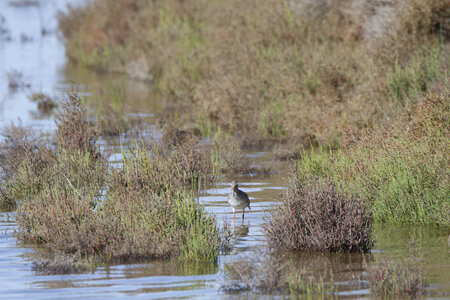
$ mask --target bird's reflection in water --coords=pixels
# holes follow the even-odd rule
[[[248,236],[249,230],[249,225],[234,225],[233,223],[232,230],[233,232],[236,237],[244,237]]]

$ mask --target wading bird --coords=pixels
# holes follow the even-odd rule
[[[234,223],[236,209],[242,209],[242,219],[244,222],[244,211],[247,206],[250,210],[250,201],[247,194],[238,188],[238,185],[236,181],[233,181],[231,185],[231,192],[228,197],[228,202],[231,206],[233,210],[233,221]]]

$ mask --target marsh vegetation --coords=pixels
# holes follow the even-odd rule
[[[2,157],[2,206],[17,206],[16,220],[19,227],[18,236],[20,240],[38,242],[56,253],[69,254],[75,258],[74,263],[83,263],[83,259],[96,263],[129,260],[140,258],[168,258],[179,255],[190,260],[215,261],[221,244],[220,231],[213,217],[205,213],[201,207],[195,204],[193,192],[185,187],[201,184],[203,180],[210,180],[214,175],[213,161],[209,147],[197,144],[199,140],[191,139],[171,148],[153,147],[138,142],[123,150],[123,159],[121,168],[110,168],[104,156],[97,144],[98,128],[87,120],[87,114],[78,95],[73,91],[68,97],[57,117],[57,130],[54,136],[48,139],[32,138],[31,132],[13,125],[7,130],[6,149]]]
[[[307,1],[235,1],[231,0],[216,2],[198,0],[180,1],[126,1],[113,4],[104,0],[97,0],[79,8],[73,7],[59,18],[60,29],[66,39],[66,53],[71,60],[102,72],[119,72],[135,78],[152,81],[168,101],[166,112],[160,117],[179,126],[193,123],[206,137],[219,128],[239,137],[244,144],[276,142],[294,155],[301,152],[302,145],[319,144],[336,147],[341,144],[342,131],[354,128],[371,128],[384,118],[401,110],[419,94],[433,89],[443,90],[447,79],[448,45],[447,7],[444,1],[437,0],[396,2],[364,1],[357,6],[352,0],[332,4],[319,0],[315,6]]]
[[[335,298],[359,290],[376,297],[409,297],[445,295],[448,282],[440,283],[435,266],[444,260],[434,244],[420,245],[418,249],[433,248],[432,263],[425,253],[416,253],[408,259],[396,256],[395,250],[406,246],[411,235],[425,241],[430,231],[440,246],[450,227],[450,196],[448,166],[449,106],[449,5],[442,0],[368,1],[324,1],[257,0],[119,1],[97,0],[70,7],[57,18],[71,64],[64,72],[73,77],[71,68],[84,70],[86,85],[58,100],[41,91],[27,95],[47,117],[53,116],[57,122],[53,133],[13,123],[3,128],[0,149],[0,208],[14,212],[15,236],[22,246],[36,248],[33,271],[43,274],[87,272],[132,263],[171,266],[176,274],[213,274],[225,279],[220,293],[288,294],[292,297]],[[245,223],[228,225],[228,207],[222,199],[235,177],[244,182],[241,188],[249,193],[253,208]],[[10,91],[21,93],[31,87],[26,73],[11,71],[7,75]],[[403,238],[380,226],[418,228],[419,233],[406,230]],[[261,196],[264,185],[276,176],[283,178],[273,184],[273,193]],[[436,286],[426,289],[429,280],[438,283],[439,294],[432,294]],[[0,36],[7,32],[5,19],[0,17]],[[261,164],[258,157],[268,154],[270,167]],[[151,95],[140,91],[143,86],[151,90]],[[205,285],[205,278],[191,281]],[[163,266],[156,275],[168,273]],[[130,99],[133,92],[140,102]],[[390,247],[399,239],[403,244]]]

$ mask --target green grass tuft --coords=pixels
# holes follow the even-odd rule
[[[371,205],[375,221],[443,225],[450,226],[450,196],[448,166],[449,162],[448,150],[449,122],[447,112],[450,108],[449,96],[442,95],[426,96],[423,101],[407,111],[397,120],[369,133],[360,134],[359,141],[343,150],[333,151],[328,151],[323,148],[304,154],[297,164],[296,181],[303,182],[317,177],[321,178],[330,177],[334,181],[343,184],[346,191],[355,190]]]

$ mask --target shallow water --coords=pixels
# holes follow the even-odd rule
[[[36,92],[42,92],[59,101],[66,91],[73,87],[86,97],[87,102],[102,101],[115,102],[114,98],[119,102],[125,99],[123,106],[129,116],[147,122],[152,122],[155,113],[161,109],[161,99],[155,96],[150,85],[139,81],[127,80],[121,76],[107,75],[100,75],[90,70],[75,67],[67,61],[62,40],[57,30],[56,12],[66,9],[67,4],[84,2],[77,0],[1,0],[0,4],[0,15],[6,19],[6,28],[10,31],[11,41],[3,41],[0,37],[0,126],[14,122],[37,129],[46,131],[55,129],[54,121],[51,114],[40,111],[37,107],[37,103],[30,100],[28,96]],[[22,86],[15,88],[9,88],[7,74],[14,71],[22,73]],[[20,3],[25,1],[36,2],[40,5],[17,6],[10,3]],[[47,34],[41,35],[42,28],[46,30]],[[28,37],[26,41],[22,40],[22,36]]]
[[[31,102],[27,97],[33,91],[41,91],[58,97],[67,87],[64,72],[66,61],[63,44],[59,41],[55,33],[56,27],[55,9],[64,8],[66,1],[43,1],[40,7],[34,5],[28,6],[12,6],[8,0],[2,0],[0,4],[0,13],[6,20],[6,27],[10,31],[11,41],[0,41],[0,124],[16,122],[20,119],[24,125],[31,126],[45,130],[54,128],[54,120],[39,114],[36,103]],[[8,87],[7,72],[17,71],[22,73],[24,86],[16,89]],[[41,28],[54,32],[46,35],[41,35]],[[21,36],[26,36],[29,41],[22,41]]]
[[[238,236],[234,250],[228,255],[221,255],[217,263],[184,263],[177,261],[146,262],[102,267],[91,273],[62,275],[45,275],[32,271],[32,259],[30,255],[35,250],[18,244],[13,232],[16,226],[13,220],[13,213],[1,213],[0,226],[0,298],[11,299],[23,299],[29,297],[36,299],[122,298],[130,296],[134,298],[157,299],[191,298],[206,299],[220,298],[229,299],[246,299],[264,295],[246,292],[238,294],[227,295],[219,290],[226,282],[224,270],[229,263],[254,259],[267,247],[261,225],[265,222],[264,218],[273,207],[279,194],[282,177],[279,173],[265,178],[241,179],[243,189],[249,192],[253,210],[246,212],[244,226],[238,217],[234,228]],[[385,252],[396,260],[409,257],[411,237],[415,240],[416,255],[424,269],[424,275],[429,287],[429,297],[450,297],[450,249],[447,243],[448,231],[422,227],[376,225],[375,230],[376,244],[372,252],[364,255],[360,254],[305,254],[290,258],[292,262],[308,269],[320,271],[333,270],[340,295],[348,297],[369,297],[369,291],[363,276],[371,266],[382,260]],[[220,181],[215,187],[203,192],[199,199],[205,205],[207,210],[215,214],[220,222],[231,222],[232,214],[225,202],[229,184]],[[288,296],[278,295],[265,295],[271,298],[283,298]]]
[[[288,175],[286,163],[273,162],[270,152],[249,152],[249,156],[256,165],[265,163],[270,164],[274,171],[271,175],[238,178],[241,188],[249,194],[251,201],[251,210],[246,210],[244,223],[238,213],[234,228],[237,238],[234,250],[228,255],[221,255],[216,263],[185,263],[177,261],[161,261],[116,265],[98,268],[95,272],[65,275],[45,275],[33,271],[32,266],[34,250],[17,242],[13,231],[17,229],[14,219],[14,213],[0,213],[0,299],[61,299],[126,298],[165,299],[184,298],[219,299],[287,298],[283,295],[264,295],[247,292],[229,295],[220,291],[220,287],[226,283],[225,270],[227,264],[238,261],[246,261],[259,256],[267,248],[262,226],[278,201]],[[13,41],[0,43],[0,126],[20,120],[24,125],[39,129],[52,131],[55,127],[52,115],[40,114],[35,103],[26,97],[33,92],[40,91],[56,97],[61,97],[72,81],[80,84],[80,91],[92,101],[103,94],[107,98],[118,94],[127,101],[124,108],[130,115],[151,123],[154,115],[162,108],[162,100],[155,96],[148,84],[125,79],[120,76],[108,76],[95,74],[91,71],[77,68],[67,62],[64,52],[64,46],[55,33],[56,27],[55,11],[74,1],[40,1],[41,6],[16,7],[4,0],[0,4],[0,13],[5,16]],[[449,230],[416,226],[376,225],[374,231],[377,242],[371,254],[338,254],[334,255],[306,254],[290,257],[292,263],[314,270],[333,269],[342,297],[367,298],[371,296],[363,277],[367,271],[387,254],[398,260],[409,256],[411,239],[415,242],[415,251],[429,286],[429,297],[450,298],[450,247],[448,239]],[[199,201],[207,211],[215,215],[219,223],[232,221],[233,216],[226,200],[231,179],[224,176],[213,186],[200,192]],[[6,73],[12,70],[22,71],[28,87],[13,89],[8,88]],[[118,138],[102,138],[102,146],[114,152],[120,150]],[[42,26],[51,33],[44,36],[40,34]],[[24,42],[19,38],[22,34],[32,39]],[[112,160],[120,159],[120,155],[113,155]]]

